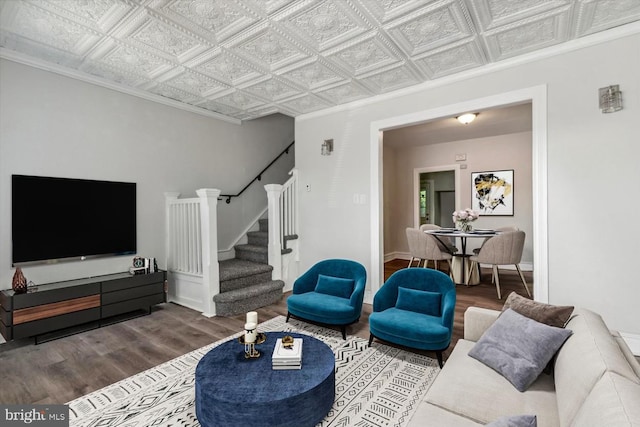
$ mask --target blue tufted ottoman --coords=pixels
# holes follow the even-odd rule
[[[279,332],[268,332],[266,342],[255,347],[262,353],[261,358],[248,360],[244,358],[244,347],[235,338],[212,349],[198,363],[195,374],[195,401],[196,415],[202,427],[232,427],[241,426],[264,427],[312,427],[322,421],[333,405],[335,394],[335,358],[331,349],[321,341],[303,334]],[[285,335],[303,338],[302,370],[272,370],[271,357],[275,343]]]

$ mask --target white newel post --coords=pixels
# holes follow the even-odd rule
[[[282,280],[282,249],[280,223],[281,214],[280,209],[280,200],[282,189],[282,185],[276,184],[269,184],[264,186],[267,193],[268,201],[268,263],[273,267],[272,276],[272,280]]]
[[[165,268],[169,274],[173,267],[171,257],[175,249],[172,247],[171,236],[172,231],[171,222],[171,204],[177,200],[180,195],[180,192],[165,192],[165,264]],[[167,299],[170,303],[172,300],[172,293],[167,290]]]
[[[201,227],[203,272],[203,316],[211,317],[216,315],[215,306],[212,297],[220,292],[218,254],[217,231],[217,202],[221,191],[217,189],[200,189],[195,191],[200,199]]]

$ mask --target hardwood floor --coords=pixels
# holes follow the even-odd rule
[[[197,312],[181,306],[169,303],[157,306],[150,315],[37,345],[30,339],[17,340],[0,345],[0,402],[4,404],[51,403],[64,403],[213,342],[217,341],[241,330],[244,326],[245,316],[207,318]],[[445,353],[445,359],[463,332],[463,314],[467,307],[472,306],[500,309],[504,301],[497,300],[495,286],[487,283],[472,287],[458,286],[454,331],[451,348]],[[523,295],[524,290],[516,272],[504,271],[500,275],[504,298],[513,290]],[[260,323],[282,314],[286,317],[286,293],[278,303],[258,310]],[[346,328],[349,334],[368,338],[368,317],[371,312],[371,305],[365,304],[360,322]],[[408,261],[394,260],[385,264],[385,279],[396,270],[406,267]],[[532,288],[532,274],[525,272],[528,283]],[[490,279],[490,273],[486,269],[485,280]],[[431,352],[423,353],[435,357]]]

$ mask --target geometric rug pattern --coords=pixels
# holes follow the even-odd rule
[[[360,427],[405,426],[440,370],[434,359],[376,342],[370,348],[366,339],[350,336],[344,341],[339,331],[307,323],[293,318],[287,323],[282,315],[258,325],[258,331],[267,333],[279,331],[298,332],[312,336],[323,341],[333,350],[336,360],[336,397],[332,408],[318,427],[338,427],[355,426]],[[70,426],[85,427],[196,427],[200,425],[195,415],[195,369],[200,359],[211,349],[231,339],[237,339],[243,332],[238,333],[69,402]]]

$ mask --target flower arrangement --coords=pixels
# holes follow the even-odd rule
[[[453,211],[452,218],[457,227],[462,231],[467,232],[472,230],[471,222],[472,222],[479,218],[479,213],[476,212],[469,208],[457,211]]]

